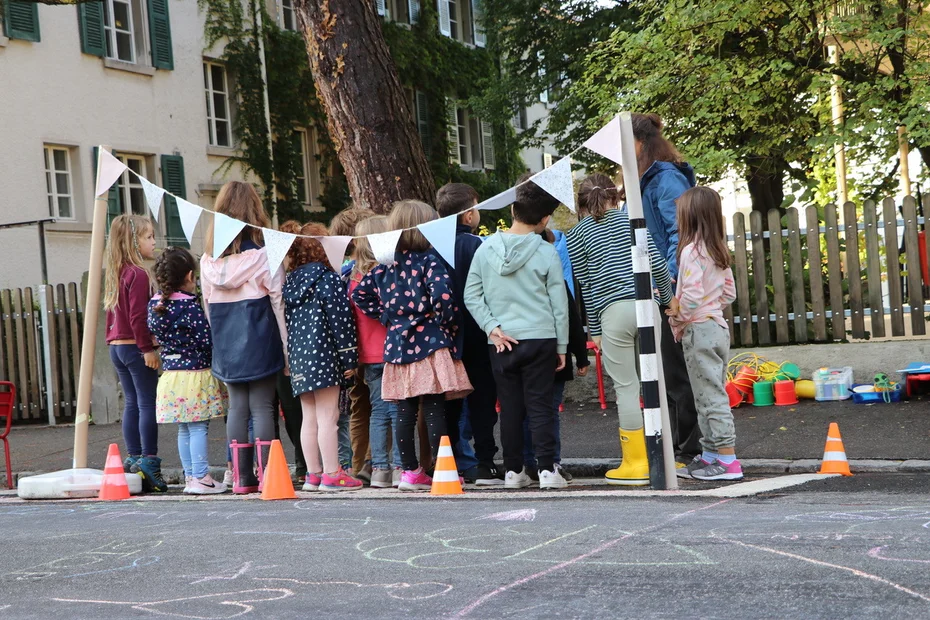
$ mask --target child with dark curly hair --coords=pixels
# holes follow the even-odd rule
[[[333,491],[359,489],[363,482],[350,476],[340,465],[338,455],[339,394],[346,377],[353,374],[358,365],[357,334],[353,315],[343,283],[329,262],[322,244],[315,237],[327,236],[327,229],[319,223],[309,223],[302,226],[296,222],[288,222],[281,226],[282,231],[300,235],[294,242],[287,256],[288,272],[283,290],[286,324],[291,345],[289,363],[290,379],[294,395],[299,397],[303,414],[301,429],[301,445],[308,467],[303,489]]]

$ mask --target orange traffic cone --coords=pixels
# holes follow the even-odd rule
[[[271,444],[269,458],[264,470],[263,483],[263,489],[261,495],[261,500],[292,499],[296,499],[296,495],[281,442],[275,439]]]
[[[849,466],[838,426],[835,422],[830,424],[821,468],[819,474],[840,474],[846,476],[852,476]]]
[[[116,443],[110,443],[100,490],[98,495],[98,499],[103,500],[121,500],[130,498],[130,494],[122,462],[119,448]]]
[[[450,441],[448,436],[442,436],[440,445],[432,479],[431,495],[452,495],[463,494],[463,491],[454,458]]]

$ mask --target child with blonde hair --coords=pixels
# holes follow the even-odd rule
[[[416,226],[437,219],[436,211],[427,204],[411,199],[394,204],[388,223],[390,230],[402,230],[392,264],[378,266],[365,276],[352,293],[352,299],[364,314],[385,324],[388,329],[384,349],[384,367],[382,385],[382,399],[397,402],[398,414],[396,435],[404,470],[399,486],[401,490],[429,490],[433,481],[418,461],[414,441],[418,412],[421,407],[427,422],[433,457],[437,455],[441,436],[448,435],[455,452],[458,441],[458,423],[461,413],[462,399],[473,390],[454,342],[460,310],[454,298],[449,273]]]
[[[274,410],[276,374],[286,366],[285,350],[287,337],[282,296],[283,268],[270,272],[261,228],[270,226],[260,198],[253,186],[245,182],[231,181],[222,187],[216,199],[214,210],[247,224],[219,257],[212,257],[214,231],[212,223],[206,234],[206,252],[201,259],[201,282],[213,343],[213,374],[226,383],[229,394],[229,412],[227,422],[227,439],[239,443],[238,468],[233,473],[233,493],[250,493],[258,490],[258,482],[253,471],[254,445],[249,442],[248,422],[252,418],[255,440],[269,441],[275,439]]]
[[[155,343],[146,321],[148,301],[152,294],[151,277],[143,262],[155,258],[154,227],[150,219],[136,215],[120,215],[113,220],[110,227],[106,259],[104,307],[106,311],[106,341],[109,346],[110,357],[118,375],[124,398],[122,429],[128,455],[123,465],[126,472],[138,473],[142,477],[144,491],[166,492],[168,488],[161,473],[161,460],[158,456],[158,432],[155,414],[156,392],[158,380],[159,359]]]

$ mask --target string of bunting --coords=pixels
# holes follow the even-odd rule
[[[142,186],[146,201],[154,219],[159,222],[162,200],[167,196],[173,197],[176,201],[182,229],[189,243],[193,242],[194,232],[203,212],[214,213],[214,238],[212,252],[213,257],[220,256],[246,226],[255,226],[199,206],[171,193],[131,170],[105,149],[99,148],[99,174],[97,179],[96,196],[102,196],[127,170],[137,177]],[[581,145],[547,168],[528,178],[575,213],[574,190],[570,158],[581,149],[586,148],[616,163],[621,165],[620,119],[619,114]],[[416,226],[437,252],[454,267],[455,235],[457,220],[461,212]],[[276,272],[296,238],[303,236],[262,227],[255,228],[261,228],[264,238],[269,270]],[[387,264],[393,263],[397,241],[405,229],[365,236],[377,261]],[[322,244],[331,265],[341,265],[348,244],[361,236],[309,236]],[[476,205],[478,210],[497,210],[513,203],[516,199],[516,191],[521,183]]]

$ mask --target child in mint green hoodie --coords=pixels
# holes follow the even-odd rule
[[[555,373],[564,367],[568,338],[568,304],[561,262],[556,249],[537,234],[545,229],[559,202],[524,176],[517,188],[517,199],[512,208],[513,226],[509,231],[496,233],[487,239],[475,254],[465,286],[464,302],[471,315],[488,336],[492,370],[494,374],[501,406],[500,429],[505,469],[505,488],[527,487],[533,482],[523,466],[523,420],[528,418],[539,470],[540,488],[564,488],[568,483],[554,466],[555,424],[552,402]]]

